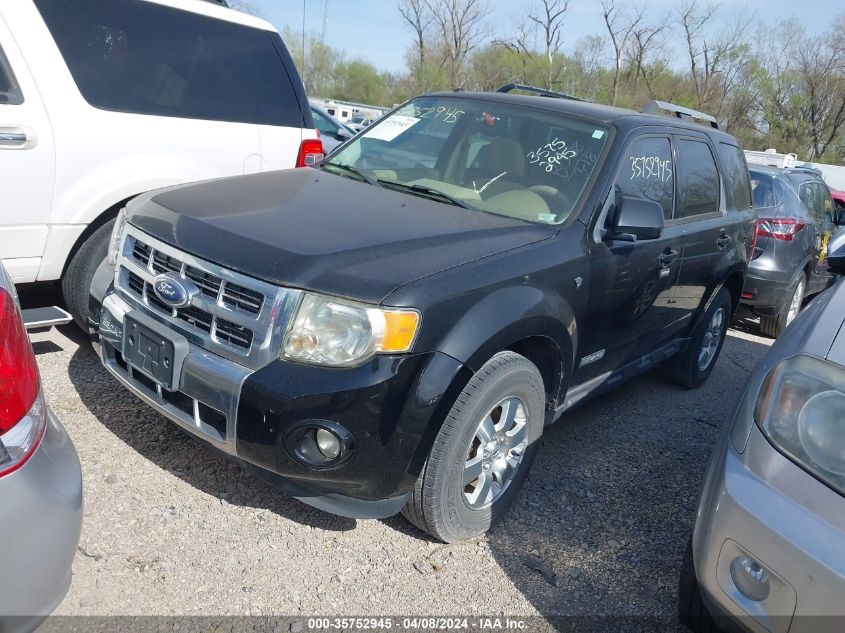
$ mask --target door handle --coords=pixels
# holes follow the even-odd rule
[[[730,236],[723,234],[716,241],[716,245],[718,250],[722,250],[733,240]]]
[[[680,255],[679,251],[675,250],[669,250],[665,252],[660,254],[658,258],[659,263],[661,267],[665,268],[669,267],[672,263],[678,259]]]
[[[29,149],[35,145],[35,138],[34,134],[30,135],[26,129],[19,127],[0,127],[0,149]]]

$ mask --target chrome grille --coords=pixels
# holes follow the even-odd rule
[[[280,288],[202,260],[165,244],[129,225],[122,244],[115,280],[116,287],[134,307],[145,310],[158,320],[169,324],[196,344],[249,367],[260,367],[278,356],[284,325],[299,295],[299,291]],[[152,290],[155,276],[166,272],[175,273],[194,283],[200,291],[193,297],[189,306],[182,308],[173,308],[159,299]]]

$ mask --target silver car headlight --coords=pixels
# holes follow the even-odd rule
[[[283,340],[282,358],[294,361],[334,367],[348,367],[358,365],[379,353],[401,353],[411,350],[419,325],[420,317],[416,310],[384,308],[305,292]]]
[[[121,240],[126,223],[126,209],[122,208],[117,215],[111,236],[109,242],[107,259],[109,266],[116,266],[118,255]]]
[[[764,381],[755,408],[755,421],[773,445],[806,470],[841,493],[845,495],[845,368],[812,356],[800,355],[783,361],[772,369]]]

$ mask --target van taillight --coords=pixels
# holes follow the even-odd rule
[[[46,407],[40,397],[40,382],[38,369],[32,347],[15,302],[9,292],[0,287],[0,477],[21,467],[35,450],[45,430],[47,417]]]
[[[805,223],[795,218],[771,218],[761,217],[757,219],[754,239],[753,244],[756,244],[757,237],[767,237],[784,241],[792,241],[796,234],[806,227]]]
[[[318,138],[316,139],[307,139],[301,142],[295,166],[297,168],[313,166],[319,163],[324,157],[324,152],[322,140]]]

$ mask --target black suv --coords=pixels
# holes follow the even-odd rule
[[[845,219],[837,217],[836,208],[829,189],[816,171],[804,168],[783,168],[753,165],[750,169],[754,207],[758,215],[751,260],[742,299],[760,318],[760,329],[766,335],[776,339],[800,311],[805,297],[820,292],[830,284],[832,279],[826,262],[829,240],[837,228],[836,222]]]
[[[349,517],[385,517],[401,511],[418,527],[447,542],[486,531],[506,513],[527,475],[544,428],[572,406],[662,362],[672,379],[687,387],[702,385],[712,370],[743,287],[754,218],[747,167],[738,142],[701,114],[677,108],[672,118],[546,96],[458,92],[421,96],[399,107],[329,157],[320,167],[232,178],[167,189],[131,201],[117,223],[110,257],[91,290],[103,364],[118,380],[154,408],[307,503]]]

